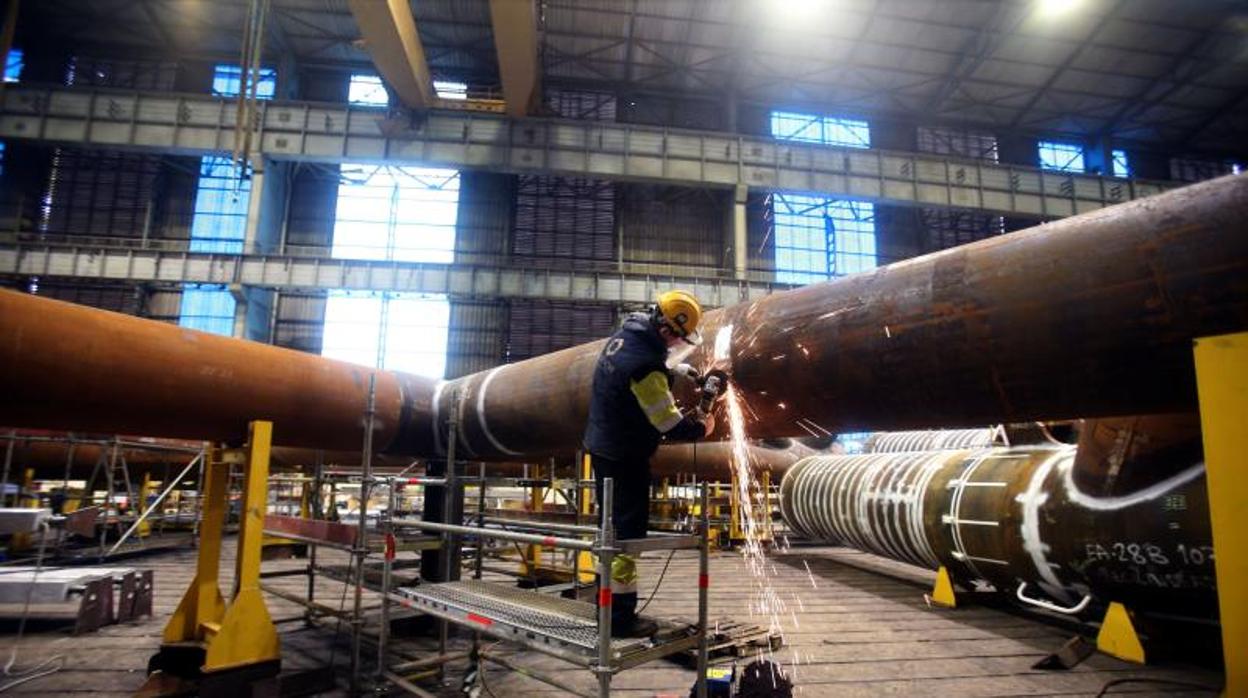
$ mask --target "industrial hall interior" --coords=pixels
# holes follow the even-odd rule
[[[0,0],[0,659],[0,696],[305,696],[753,698],[864,696],[1248,696],[1248,460],[1240,442],[1248,423],[1248,2],[1225,0]]]

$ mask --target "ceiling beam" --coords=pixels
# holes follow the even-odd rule
[[[1248,101],[1248,88],[1233,94],[1231,98],[1212,110],[1201,121],[1191,128],[1181,140],[1184,146],[1190,147],[1200,135],[1214,125],[1238,110],[1239,107]],[[1234,147],[1239,152],[1245,152],[1241,147]]]
[[[1102,31],[1112,20],[1116,19],[1127,6],[1126,0],[1116,0],[1113,6],[1099,18],[1085,37],[1050,74],[1044,83],[1037,88],[1025,104],[1017,110],[1015,117],[1010,122],[1010,127],[1016,127],[1029,115],[1031,111],[1048,93],[1062,76],[1083,54],[1095,41]]]
[[[414,109],[427,109],[434,105],[435,97],[430,73],[409,0],[348,0],[348,4],[360,30],[364,45],[381,75],[405,105]]]
[[[489,6],[506,114],[515,118],[527,116],[540,104],[540,69],[538,59],[538,14],[536,0],[490,0]]]
[[[997,49],[1007,37],[1015,33],[1027,16],[1027,8],[1002,2],[997,4],[996,9],[962,45],[953,68],[948,72],[944,81],[932,94],[924,111],[929,114],[937,114],[945,104]]]

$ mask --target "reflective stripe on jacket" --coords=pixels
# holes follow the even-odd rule
[[[626,319],[621,328],[609,338],[598,359],[593,379],[589,416],[584,437],[584,446],[589,452],[620,461],[645,460],[653,453],[663,435],[673,440],[695,440],[705,435],[701,423],[681,416],[670,391],[669,376],[665,364],[667,349],[663,339],[645,314],[633,314]]]

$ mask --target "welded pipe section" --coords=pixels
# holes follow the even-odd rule
[[[273,420],[278,444],[359,450],[371,368],[272,346],[195,331],[168,324],[4,290],[0,295],[0,384],[5,388],[0,404],[0,424],[111,433],[132,433],[241,442],[246,437],[249,420]],[[412,453],[432,451],[431,379],[377,370],[377,446]]]
[[[1120,601],[1133,608],[1160,609],[1203,618],[1215,618],[1217,609],[1212,542],[1203,462],[1187,461],[1130,488],[1114,487],[1110,478],[1095,488],[1080,484],[1075,472],[1076,446],[1045,445],[946,451],[811,457],[790,467],[781,484],[781,508],[786,524],[808,539],[833,542],[932,569],[944,564],[956,580],[969,588],[982,580],[1011,595],[1025,582],[1027,596],[1062,607],[1075,607],[1090,593],[1102,601]]]
[[[1191,342],[1194,338],[1248,329],[1248,177],[1229,176],[854,275],[789,291],[707,314],[704,345],[684,358],[697,366],[726,368],[745,403],[750,437],[807,436],[871,429],[900,430],[1195,409],[1196,401]],[[593,366],[603,343],[595,342],[441,384],[435,413],[444,420],[452,391],[460,391],[460,447],[475,457],[503,457],[557,450],[579,442],[586,416]]]
[[[1248,177],[1229,176],[1021,231],[709,313],[704,324],[705,344],[684,357],[703,368],[724,367],[747,405],[748,434],[754,438],[818,435],[869,429],[892,430],[1190,409],[1196,406],[1190,344],[1194,338],[1248,329]],[[273,419],[277,444],[352,449],[359,441],[369,369],[309,355],[11,292],[0,293],[0,381],[5,387],[0,422],[18,426],[241,440],[251,419]],[[457,404],[461,457],[508,460],[576,449],[586,420],[593,366],[603,343],[595,342],[439,384],[391,372],[378,372],[378,451],[431,456],[443,453],[448,411]]]
[[[880,432],[870,435],[863,444],[863,453],[893,453],[957,449],[983,448],[996,445],[1005,445],[1004,438],[1005,432],[1001,426],[974,429],[952,429]]]

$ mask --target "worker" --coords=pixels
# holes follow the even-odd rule
[[[612,521],[618,539],[633,539],[646,537],[649,511],[650,458],[663,438],[672,441],[696,441],[714,430],[714,421],[709,410],[696,409],[682,415],[670,389],[677,376],[668,370],[666,362],[669,350],[680,345],[698,343],[697,330],[703,311],[693,294],[677,290],[663,293],[648,312],[630,314],[607,341],[598,358],[592,383],[592,395],[583,445],[590,458],[601,503],[603,478],[613,478]],[[657,628],[653,622],[637,617],[637,573],[635,556],[620,554],[612,558],[610,587],[612,591],[612,634],[617,637],[649,637]],[[688,368],[679,374],[688,376]]]

